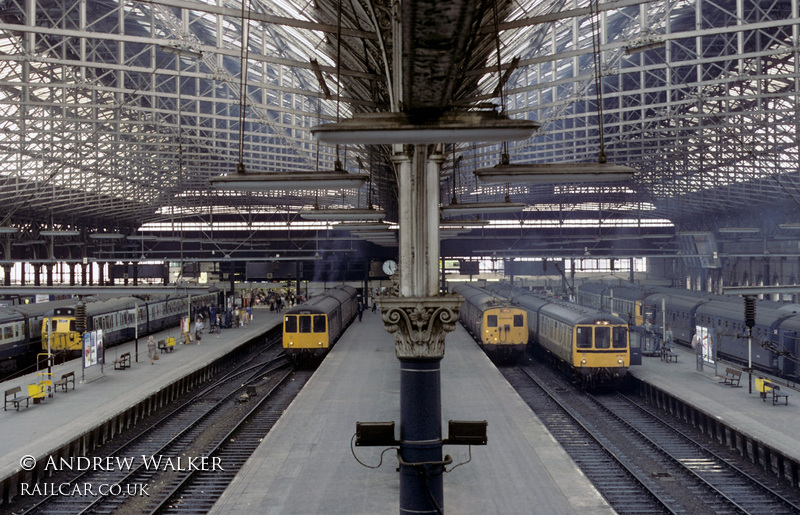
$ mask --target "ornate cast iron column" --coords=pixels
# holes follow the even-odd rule
[[[443,157],[438,153],[428,156],[428,146],[416,145],[411,154],[397,154],[393,157],[400,191],[399,256],[399,295],[380,297],[379,304],[386,330],[394,335],[396,355],[401,364],[400,468],[400,513],[437,513],[443,510],[443,474],[445,463],[442,456],[440,362],[444,355],[446,333],[454,330],[462,300],[460,296],[439,295],[438,285],[439,237],[439,170]]]

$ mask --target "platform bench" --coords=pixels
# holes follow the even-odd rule
[[[74,391],[75,387],[75,375],[73,371],[63,374],[59,380],[54,381],[53,385],[55,391],[59,387],[63,388],[64,392],[68,391],[68,385],[71,383]]]
[[[171,353],[174,349],[174,340],[173,338],[173,342],[171,346],[167,341],[163,340],[159,340],[157,346],[158,344],[158,349],[162,352],[160,353],[169,352]]]
[[[723,377],[723,381],[720,381],[720,384],[724,384],[728,385],[732,387],[740,387],[740,381],[742,372],[738,370],[727,367],[726,369],[726,373]]]
[[[785,405],[788,405],[788,394],[780,393],[780,387],[776,384],[768,381],[764,381],[763,385],[765,390],[769,387],[770,391],[762,391],[761,394],[762,399],[765,403],[767,395],[771,393],[772,399],[772,404],[777,405],[782,397],[785,401]]]
[[[16,396],[22,392],[21,387],[17,386],[17,387],[7,390],[5,390],[5,398],[4,411],[6,411],[9,404],[14,405],[18,412],[20,404],[24,401],[26,404],[26,408],[29,407],[29,403],[32,397],[28,396]]]
[[[124,353],[118,358],[114,360],[114,370],[123,370],[131,366],[131,357],[129,352]]]
[[[667,348],[661,348],[661,360],[668,362],[673,362],[677,363],[678,357],[677,353],[672,352],[672,350]]]

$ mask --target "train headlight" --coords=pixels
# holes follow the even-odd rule
[[[582,358],[581,363],[581,365],[586,365],[587,363],[587,362],[586,358]]]
[[[618,363],[621,367],[623,365],[624,361],[621,357],[619,358],[618,359]]]
[[[290,347],[293,346],[293,341],[289,341],[288,344]]]
[[[322,347],[323,346],[323,342],[322,341],[318,341],[318,346]]]

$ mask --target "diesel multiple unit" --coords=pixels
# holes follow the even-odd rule
[[[357,314],[357,305],[358,301],[356,289],[348,286],[339,286],[328,290],[324,293],[286,311],[283,317],[283,347],[294,364],[306,358],[324,356],[334,344]]]
[[[460,282],[451,289],[464,297],[465,301],[460,310],[459,317],[462,324],[473,336],[479,343],[490,357],[517,359],[523,354],[528,343],[529,334],[527,318],[527,314],[525,310],[513,305],[506,299],[484,289]]]

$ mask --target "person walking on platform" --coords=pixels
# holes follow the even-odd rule
[[[372,299],[372,313],[375,313],[377,309],[377,305],[374,296]]]
[[[664,348],[671,351],[673,347],[673,333],[669,325],[665,326],[665,333]]]
[[[363,303],[359,302],[357,306],[357,309],[359,322],[363,321],[362,320],[364,309]]]
[[[147,345],[148,356],[151,360],[151,365],[155,364],[154,363],[157,350],[157,346],[153,336],[150,336],[148,340]]]
[[[195,325],[195,338],[198,343],[199,346],[201,338],[201,333],[203,329],[203,324],[202,320],[199,316],[196,320]]]

